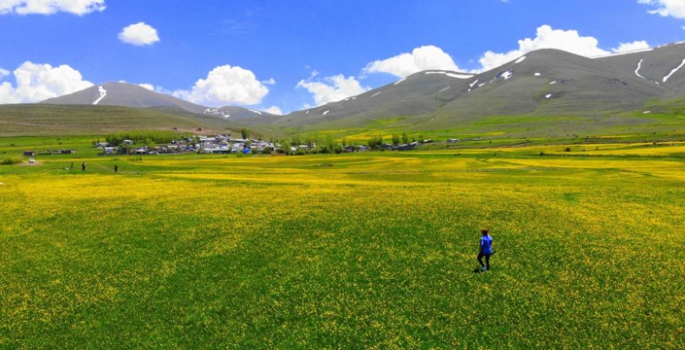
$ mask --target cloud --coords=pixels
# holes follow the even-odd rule
[[[345,78],[343,75],[335,75],[337,76],[328,77],[324,79],[327,83],[323,82],[316,82],[301,80],[297,85],[298,88],[304,88],[314,95],[314,99],[317,106],[320,106],[332,102],[339,101],[352,96],[355,96],[370,90],[370,88],[361,86],[358,80],[354,77]]]
[[[93,85],[93,84],[83,79],[81,73],[67,65],[62,65],[57,67],[53,67],[48,64],[36,64],[27,61],[13,72],[16,82],[16,87],[7,81],[0,86],[0,103],[23,103],[38,102],[43,100],[68,94],[85,89]]]
[[[60,12],[69,13],[80,16],[97,11],[101,12],[106,9],[105,0],[0,0],[0,15],[15,14],[23,15],[34,14],[50,15]]]
[[[649,11],[650,14],[657,14],[664,17],[672,17],[680,19],[685,19],[685,1],[681,0],[638,0],[638,4],[646,5],[656,7],[655,9]]]
[[[275,85],[276,83],[275,79],[271,78],[269,80],[263,81],[262,80],[262,84],[267,85]]]
[[[156,29],[147,24],[143,22],[135,24],[125,27],[122,31],[118,36],[121,41],[125,43],[134,45],[139,46],[151,45],[160,40]]]
[[[146,83],[142,83],[137,85],[151,91],[155,91],[154,85]]]
[[[265,112],[275,115],[283,115],[283,114],[282,110],[278,107],[276,106],[272,106],[265,110]]]
[[[459,71],[459,69],[451,57],[440,48],[435,46],[424,46],[415,49],[410,53],[403,53],[397,56],[383,60],[379,60],[369,63],[364,69],[364,73],[388,73],[402,78],[415,73],[426,70],[444,70]]]
[[[1,79],[9,75],[10,73],[10,72],[1,68],[0,69],[0,79]]]
[[[597,39],[593,37],[586,37],[580,36],[578,32],[574,30],[554,30],[550,25],[543,25],[537,29],[536,37],[532,39],[528,38],[518,41],[519,48],[505,53],[497,53],[490,51],[486,52],[480,59],[481,69],[478,71],[487,71],[502,65],[526,54],[529,52],[541,49],[559,49],[579,55],[589,57],[607,55],[611,53],[599,48]]]
[[[262,83],[258,80],[253,72],[237,66],[233,67],[229,65],[217,67],[210,72],[206,79],[201,79],[197,81],[191,90],[178,90],[172,93],[175,96],[194,103],[210,106],[223,106],[227,104],[253,105],[261,103],[262,99],[269,93],[269,89]]]
[[[650,48],[649,44],[645,41],[634,41],[636,42],[628,43],[622,43],[616,48],[612,48],[613,53],[625,53],[640,50],[646,49]]]

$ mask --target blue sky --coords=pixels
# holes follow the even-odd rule
[[[124,81],[137,84],[208,106],[241,105],[255,109],[288,112],[333,101],[393,82],[415,71],[429,69],[448,69],[466,71],[486,70],[538,48],[554,47],[588,56],[608,54],[685,40],[685,0],[450,0],[359,1],[303,0],[295,2],[277,1],[83,0],[0,0],[0,103],[35,102],[108,81]]]

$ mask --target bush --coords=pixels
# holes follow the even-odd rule
[[[3,162],[0,162],[1,165],[9,165],[18,164],[22,162],[22,159],[17,157],[13,157],[11,158],[6,158],[1,161]]]

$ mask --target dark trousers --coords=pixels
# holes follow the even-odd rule
[[[481,266],[486,267],[487,267],[488,270],[490,270],[490,258],[491,254],[487,254],[479,253],[477,259]],[[483,262],[483,257],[485,257],[485,265]]]

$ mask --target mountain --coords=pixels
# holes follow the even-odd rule
[[[436,70],[420,72],[393,83],[338,102],[279,116],[238,107],[207,108],[133,85],[118,83],[109,83],[43,102],[51,104],[111,105],[151,109],[169,115],[194,118],[202,116],[231,122],[234,127],[246,127],[266,133],[292,133],[336,130],[336,135],[361,134],[374,130],[411,131],[415,132],[441,130],[447,134],[457,129],[475,134],[496,133],[498,128],[516,130],[522,135],[531,136],[566,134],[573,128],[588,132],[592,129],[630,127],[630,125],[646,125],[653,122],[641,116],[651,110],[676,110],[681,103],[658,102],[681,98],[685,93],[685,42],[655,48],[593,59],[558,50],[548,49],[534,51],[492,70],[478,74]]]
[[[268,118],[275,118],[276,116],[263,112],[255,111],[240,107],[234,107],[210,108],[188,102],[178,98],[165,94],[149,90],[140,86],[124,83],[106,83],[101,85],[97,85],[71,94],[43,101],[39,104],[66,105],[90,105],[161,109],[167,113],[182,115],[188,114],[177,110],[193,113],[238,121],[253,118],[258,118],[260,123],[269,122]]]
[[[442,127],[490,116],[539,115],[552,116],[596,116],[637,109],[653,98],[673,98],[685,94],[685,67],[682,71],[676,70],[685,57],[685,45],[675,44],[649,51],[596,59],[592,59],[557,50],[550,49],[535,51],[495,69],[479,74],[443,71],[427,71],[414,74],[397,82],[339,102],[332,103],[309,110],[299,111],[278,119],[275,123],[283,127],[307,130],[361,127],[377,120],[401,117],[405,125],[422,125],[426,127]],[[643,69],[636,74],[636,66],[643,59]]]
[[[681,42],[622,55],[616,55],[604,58],[598,59],[599,62],[604,62],[617,69],[625,72],[629,72],[639,78],[663,87],[670,92],[666,95],[675,96],[682,96],[685,92],[685,42]]]
[[[152,91],[142,87],[135,85],[123,83],[105,83],[107,84],[98,85],[67,95],[43,101],[39,104],[71,105],[88,105],[111,106],[129,107],[138,108],[163,107],[172,107],[179,108],[194,113],[203,114],[207,108],[202,106],[185,101],[172,96]]]

